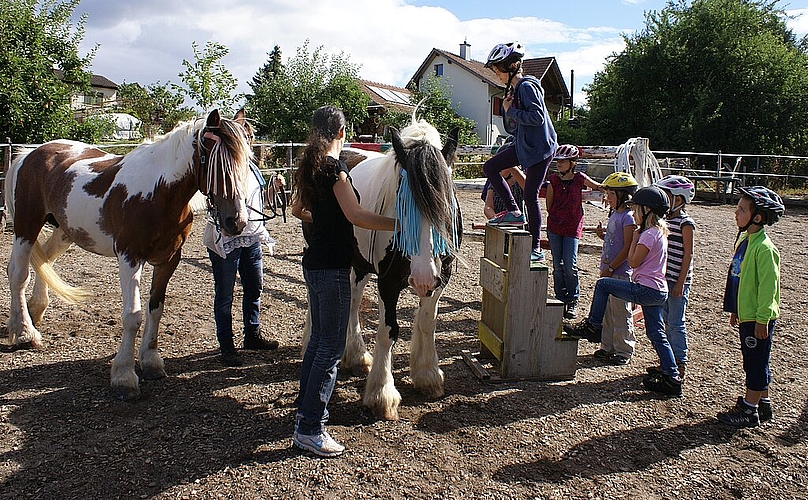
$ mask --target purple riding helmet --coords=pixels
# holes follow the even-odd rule
[[[674,196],[681,196],[684,200],[685,204],[689,204],[695,195],[695,187],[692,181],[683,176],[675,175],[667,175],[654,184]]]

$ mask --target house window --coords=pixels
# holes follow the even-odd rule
[[[99,105],[103,103],[103,92],[89,92],[84,95],[84,105]]]
[[[439,77],[443,75],[443,64],[435,64],[434,66],[435,76],[437,76]]]

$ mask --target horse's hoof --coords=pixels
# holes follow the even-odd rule
[[[398,421],[399,417],[397,409],[382,409],[376,408],[372,410],[374,415],[378,420],[393,421]]]
[[[167,377],[167,374],[163,367],[145,368],[141,367],[142,375],[143,380],[158,380]]]
[[[445,391],[441,388],[431,387],[414,387],[417,391],[425,397],[431,399],[437,399],[441,398],[445,395]]]
[[[31,350],[43,348],[44,344],[41,342],[27,341],[25,342],[20,342],[11,346],[8,352],[20,350]]]
[[[113,387],[112,389],[114,396],[118,399],[122,401],[133,401],[139,399],[141,393],[139,387]]]

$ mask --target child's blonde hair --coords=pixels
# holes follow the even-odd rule
[[[652,211],[649,207],[643,206],[644,214],[643,223],[643,227],[640,228],[640,232],[654,226],[658,227],[664,236],[667,236],[669,231],[667,223],[664,216],[660,216],[656,213]],[[635,206],[635,210],[641,206],[639,205]]]

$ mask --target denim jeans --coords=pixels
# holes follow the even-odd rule
[[[300,435],[316,435],[323,431],[329,415],[327,406],[336,384],[338,364],[343,354],[345,348],[351,299],[350,276],[350,269],[308,269],[304,267],[303,272],[308,291],[309,305],[311,313],[311,335],[302,361],[299,394],[295,402],[298,412],[301,417],[297,430]]]
[[[219,255],[212,251],[208,250],[214,277],[214,314],[217,336],[220,346],[227,347],[232,347],[233,339],[232,309],[234,288],[237,271],[240,277],[243,291],[242,310],[244,331],[257,330],[260,326],[259,318],[263,271],[261,242],[257,242],[249,247],[237,248],[228,253],[226,259],[222,259]]]
[[[674,297],[670,291],[674,288],[675,282],[668,281],[669,292],[668,297],[663,307],[663,318],[666,328],[666,333],[675,357],[677,363],[687,363],[688,346],[686,332],[685,317],[688,301],[690,285],[684,285],[682,297]]]
[[[592,304],[589,315],[589,322],[596,326],[601,326],[605,312],[609,296],[613,296],[642,306],[646,333],[660,359],[660,363],[663,373],[670,376],[678,376],[678,370],[672,350],[665,333],[663,318],[663,306],[667,298],[667,293],[635,283],[615,278],[599,278],[596,283]]]
[[[578,244],[579,242],[578,238],[566,237],[548,231],[547,234],[552,253],[553,273],[554,291],[556,299],[566,303],[577,302],[579,295],[579,283],[577,263]]]

